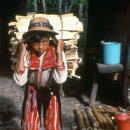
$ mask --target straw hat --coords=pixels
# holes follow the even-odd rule
[[[42,33],[48,33],[53,35],[57,35],[57,34],[53,29],[53,27],[50,23],[48,19],[41,17],[35,17],[37,18],[33,18],[30,22],[29,26],[28,27],[28,31],[23,34],[23,39],[25,39],[31,35],[31,34],[39,32]]]

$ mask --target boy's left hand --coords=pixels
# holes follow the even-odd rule
[[[64,48],[64,42],[62,40],[58,40],[57,50],[57,54],[62,54],[62,52]]]

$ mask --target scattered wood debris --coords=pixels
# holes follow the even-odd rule
[[[117,114],[124,112],[128,112],[130,111],[126,110],[123,108],[119,106],[118,108],[112,106],[106,105],[99,105],[101,106],[92,105],[92,107],[85,106],[87,107],[83,110],[81,110],[76,107],[74,110],[75,115],[77,123],[79,130],[117,130],[117,128],[114,117],[116,113]]]

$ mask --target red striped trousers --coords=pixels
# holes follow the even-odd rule
[[[41,101],[43,100],[41,99],[45,97],[44,94],[45,94],[44,92],[41,96],[41,98],[38,94],[36,90],[33,86],[29,86],[28,88],[26,104],[25,105],[25,112],[24,119],[23,130],[39,130],[40,126],[40,110],[38,109],[39,103],[37,103],[40,97]],[[59,110],[59,105],[57,96],[53,93],[51,93],[51,95],[49,95],[49,98],[47,102],[47,105],[45,105],[44,116],[43,114],[44,118],[44,124],[45,130],[60,130],[60,120],[59,115],[60,117]],[[49,94],[50,94],[50,93],[46,93]],[[38,95],[38,100],[37,98]],[[46,98],[45,99],[46,101]]]

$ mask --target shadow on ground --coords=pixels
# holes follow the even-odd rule
[[[20,113],[19,111],[15,109],[15,107],[14,103],[11,99],[3,97],[0,97],[0,130],[15,130],[13,129],[17,130],[21,130],[20,129],[17,123],[17,120],[21,118],[19,113]]]
[[[66,82],[64,83],[63,90],[65,94],[66,97],[73,97],[77,99],[78,101],[79,99],[79,102],[86,106],[88,105],[88,102],[84,100],[83,96],[81,95],[86,95],[87,100],[88,98],[87,91],[84,91],[84,89],[81,79],[76,78],[72,77],[74,78],[68,78]]]
[[[117,107],[118,106],[123,106],[123,101],[121,92],[119,83],[117,82],[113,83],[111,80],[106,77],[106,79],[105,79],[101,81],[100,81],[98,90],[97,94],[96,101],[100,101],[103,104],[109,105]],[[90,94],[91,94],[91,90],[92,86],[83,85],[82,81],[81,79],[73,78],[68,78],[66,82],[64,84],[63,91],[64,89],[65,96],[70,97],[75,97],[78,101],[79,99],[79,102],[86,106],[88,106],[89,102]],[[88,99],[86,100],[85,101],[82,95],[83,95]],[[91,85],[89,82],[88,85]]]
[[[0,77],[5,77],[12,78],[13,73],[10,67],[1,67],[0,65]]]

